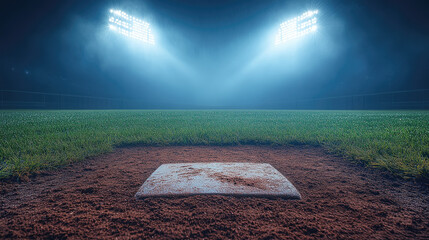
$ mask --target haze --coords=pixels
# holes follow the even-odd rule
[[[429,28],[426,1],[375,0],[347,1],[334,0],[324,1],[251,0],[219,1],[198,0],[182,1],[175,0],[121,1],[8,1],[1,10],[1,25],[0,54],[1,78],[0,89],[81,95],[122,99],[139,102],[132,107],[145,108],[290,108],[293,101],[382,92],[429,89]],[[145,45],[115,34],[108,29],[107,15],[110,8],[120,9],[151,23],[156,41],[156,46]],[[281,47],[275,47],[274,38],[280,23],[311,9],[318,9],[320,22],[317,33]]]

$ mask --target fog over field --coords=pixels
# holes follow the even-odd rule
[[[282,1],[276,0],[202,1],[198,0],[184,1],[175,0],[157,1],[62,1],[44,0],[22,3],[16,0],[0,10],[2,37],[0,41],[0,89],[43,92],[115,98],[139,101],[138,108],[290,108],[292,101],[369,93],[421,89],[429,89],[429,37],[428,23],[426,1],[413,1],[405,3],[399,0],[386,1],[376,0],[349,1],[331,0]],[[110,8],[121,9],[150,23],[156,42],[155,46],[144,45],[113,33],[108,27],[108,12]],[[306,11],[319,9],[317,33],[282,46],[275,46],[274,39],[280,23]],[[409,96],[395,102],[416,101]],[[368,100],[367,106],[373,104],[377,100]]]

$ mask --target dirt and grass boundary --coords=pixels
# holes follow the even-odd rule
[[[61,169],[47,172],[21,184],[0,182],[0,238],[32,239],[37,238],[92,238],[96,239],[121,238],[189,239],[193,238],[216,239],[356,239],[426,239],[429,234],[429,187],[396,178],[384,170],[358,166],[342,158],[327,154],[323,149],[309,146],[290,147],[280,146],[248,146],[185,146],[120,148],[113,152],[72,164]],[[137,201],[135,194],[143,182],[163,163],[242,162],[269,163],[287,177],[301,193],[302,200],[289,200],[277,198],[237,197],[214,195],[168,198],[150,198]]]
[[[169,110],[151,110],[43,111],[23,111],[0,111],[0,179],[13,178],[22,178],[42,170],[53,169],[84,159],[113,151],[117,147],[134,145],[141,146],[174,146],[197,145],[216,146],[252,145],[294,146],[301,145],[319,146],[332,153],[340,155],[347,159],[387,170],[399,176],[429,183],[429,111],[275,111],[223,110],[191,111]]]

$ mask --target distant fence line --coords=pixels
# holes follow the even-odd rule
[[[338,96],[319,98],[315,98],[277,103],[275,108],[290,109],[311,109],[342,110],[365,110],[388,109],[429,109],[429,89],[418,89],[414,90],[384,92]],[[76,95],[68,94],[50,93],[10,90],[0,90],[0,109],[134,109],[145,108],[148,106],[142,101],[130,100],[126,99]],[[274,106],[266,106],[271,109]],[[205,108],[201,105],[199,108]]]
[[[3,109],[118,109],[126,107],[127,102],[122,99],[90,96],[86,96],[69,94],[49,93],[25,91],[9,90],[0,90],[0,108]]]
[[[301,109],[328,109],[353,110],[366,109],[370,110],[385,109],[429,109],[429,89],[417,89],[415,90],[407,90],[399,91],[381,92],[362,94],[317,98],[293,101],[285,105],[286,108]]]

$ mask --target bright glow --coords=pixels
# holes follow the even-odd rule
[[[155,44],[155,40],[150,27],[150,24],[146,22],[134,17],[129,15],[123,11],[119,10],[110,9],[109,20],[109,28],[113,31],[125,36],[153,45]]]
[[[311,33],[317,31],[317,18],[314,16],[318,14],[318,9],[313,11],[308,11],[304,13],[300,16],[294,18],[280,24],[280,27],[277,34],[275,43],[278,45],[286,42],[290,40],[299,38]]]

